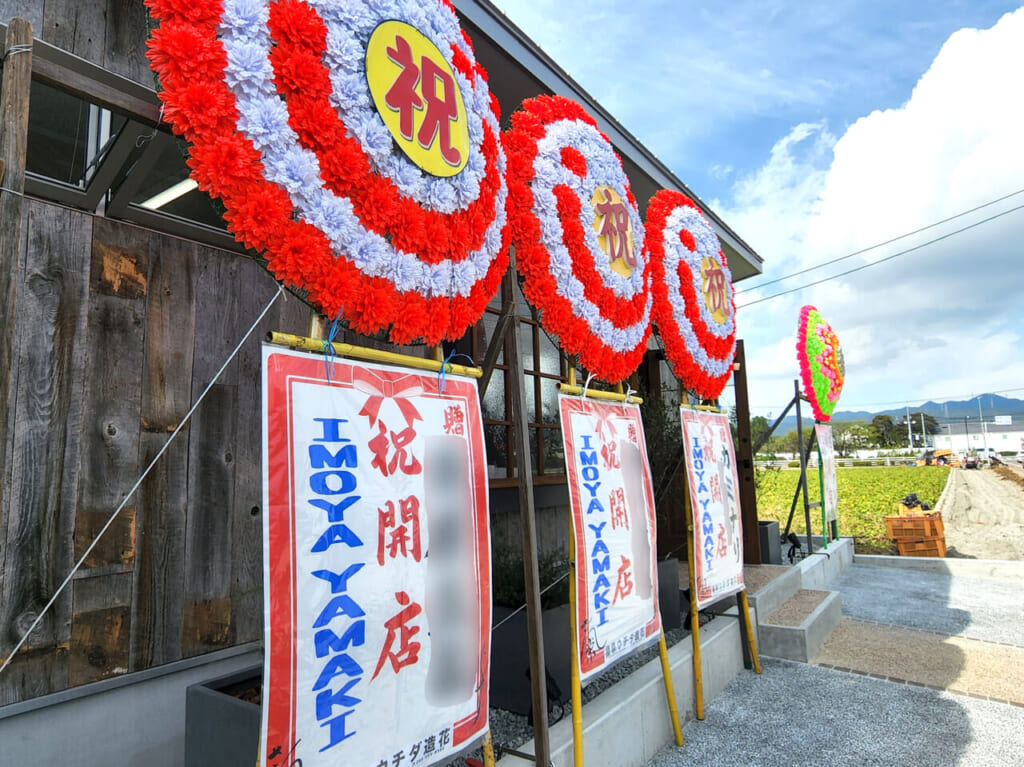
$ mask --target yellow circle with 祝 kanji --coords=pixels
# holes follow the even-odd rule
[[[628,207],[616,190],[606,185],[598,185],[591,198],[591,207],[594,213],[592,225],[597,237],[599,247],[608,256],[612,270],[624,277],[629,277],[638,264]]]
[[[701,271],[701,284],[703,297],[708,310],[715,322],[722,324],[726,322],[733,311],[729,297],[727,280],[721,262],[711,256],[707,256],[702,260]]]
[[[390,20],[381,23],[373,30],[367,45],[365,58],[367,82],[376,108],[399,148],[416,165],[433,176],[450,177],[459,173],[467,163],[470,147],[467,113],[460,88],[451,67],[435,45],[414,27],[401,21]]]

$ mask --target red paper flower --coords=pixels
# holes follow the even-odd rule
[[[166,120],[192,144],[189,166],[200,188],[224,201],[229,228],[243,244],[264,251],[271,273],[304,289],[329,317],[339,314],[360,332],[373,333],[389,328],[395,344],[459,337],[482,313],[507,267],[504,166],[496,104],[449,3],[367,2],[358,20],[318,11],[300,0],[146,0],[160,27],[149,42],[149,58],[161,81]],[[397,151],[369,94],[366,76],[367,18],[421,22],[425,13],[432,17],[427,32],[461,94],[470,138],[465,168],[450,177],[431,176]]]
[[[542,325],[569,355],[578,355],[582,366],[601,380],[619,382],[636,368],[645,350],[650,330],[651,297],[649,292],[650,274],[642,257],[643,228],[619,157],[583,107],[563,97],[541,97],[524,102],[503,139],[509,159],[509,220],[526,298],[539,310]]]
[[[654,322],[665,346],[666,356],[674,373],[683,385],[703,399],[718,399],[731,375],[735,349],[735,309],[731,275],[714,231],[691,199],[676,191],[660,190],[651,200],[647,213],[645,250],[648,255],[652,271],[654,302]]]

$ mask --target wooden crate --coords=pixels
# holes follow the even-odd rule
[[[944,537],[934,537],[916,540],[911,540],[899,539],[896,541],[900,556],[931,557],[945,557],[946,553],[946,546]]]
[[[921,515],[888,517],[885,518],[887,537],[894,540],[919,540],[937,537],[944,537],[944,527],[942,519],[939,513]]]

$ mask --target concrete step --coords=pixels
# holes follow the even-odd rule
[[[756,611],[759,616],[766,616],[774,612],[802,588],[802,574],[799,568],[791,567],[777,568],[782,574],[773,578],[758,589],[756,593],[748,593],[748,599],[751,609]]]
[[[758,651],[763,655],[803,662],[808,662],[820,649],[842,618],[841,598],[839,592],[802,589],[795,593],[773,612],[760,614],[758,632],[759,640]]]

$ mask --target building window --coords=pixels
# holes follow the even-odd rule
[[[535,481],[542,483],[565,482],[565,464],[559,413],[557,384],[567,378],[567,358],[543,330],[517,287],[517,304],[521,312],[519,328],[524,377],[521,382],[514,382],[507,361],[508,339],[499,354],[482,403],[489,478],[498,486],[515,484],[515,469],[511,396],[517,386],[523,386],[526,396],[526,416],[530,433],[530,460]],[[501,312],[500,294],[492,300],[480,322],[453,346],[456,351],[469,356],[479,365],[484,362],[489,342],[494,335]]]

